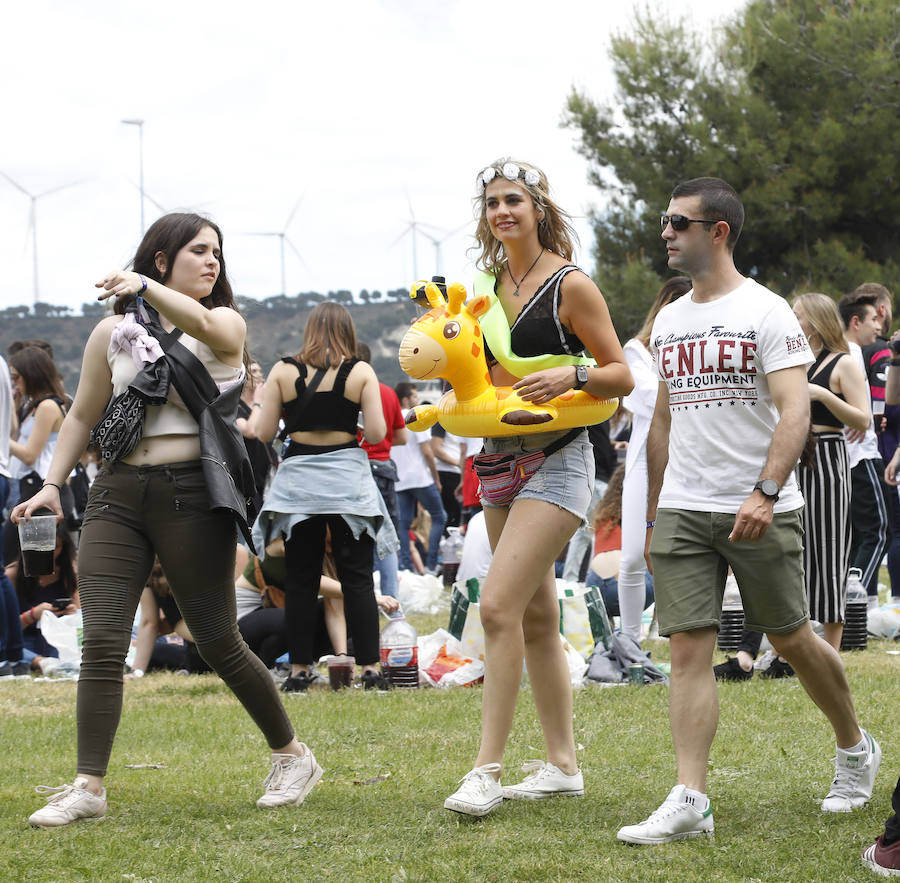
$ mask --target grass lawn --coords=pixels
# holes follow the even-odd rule
[[[870,806],[851,815],[823,815],[818,808],[833,775],[831,731],[795,679],[722,684],[720,726],[712,753],[709,787],[716,821],[716,838],[640,849],[615,840],[617,827],[646,818],[675,783],[665,687],[582,688],[575,695],[575,729],[587,788],[584,799],[508,803],[486,819],[474,820],[442,810],[442,802],[473,762],[479,731],[481,688],[375,692],[318,690],[285,698],[299,737],[312,747],[326,774],[302,806],[263,812],[254,807],[269,765],[265,742],[231,695],[215,677],[156,674],[126,684],[125,707],[107,778],[110,802],[107,819],[54,831],[31,830],[26,817],[43,803],[32,787],[72,781],[75,755],[74,682],[0,681],[0,727],[4,771],[0,780],[0,881],[65,881],[456,881],[844,881],[877,879],[860,864],[860,852],[881,831],[900,768],[900,659],[898,642],[873,642],[867,652],[843,654],[862,723],[880,739],[885,759]],[[530,689],[525,686],[520,697],[514,729],[505,760],[511,782],[522,762],[543,755]],[[447,623],[443,616],[412,618],[422,634]],[[667,659],[668,643],[650,642],[654,660]]]

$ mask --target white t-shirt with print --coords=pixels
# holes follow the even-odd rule
[[[813,359],[799,323],[784,299],[749,278],[740,287],[709,303],[694,303],[691,292],[659,311],[650,339],[655,371],[668,388],[671,423],[668,461],[658,507],[735,514],[754,488],[766,460],[779,415],[770,393],[766,375],[785,368],[812,363]],[[802,508],[803,499],[792,471],[773,509],[777,514]]]

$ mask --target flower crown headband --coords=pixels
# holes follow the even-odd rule
[[[480,191],[483,192],[488,184],[499,174],[508,180],[515,181],[522,177],[525,184],[532,187],[537,186],[540,181],[540,173],[533,169],[526,170],[521,168],[516,164],[511,162],[506,162],[499,171],[493,166],[485,168],[478,176],[477,180],[480,186]]]

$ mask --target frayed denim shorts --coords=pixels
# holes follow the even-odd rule
[[[592,446],[586,428],[575,439],[558,451],[550,455],[519,491],[515,499],[536,499],[553,504],[574,514],[585,524],[593,492],[595,467]],[[557,432],[537,433],[522,436],[484,438],[484,453],[503,453],[524,454],[545,448],[566,434],[569,430]],[[483,507],[503,508],[482,499]]]

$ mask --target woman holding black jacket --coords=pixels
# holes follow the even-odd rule
[[[236,624],[233,574],[236,538],[234,517],[218,506],[223,486],[242,484],[242,476],[216,451],[210,454],[208,436],[167,378],[184,377],[168,349],[180,329],[176,344],[204,366],[196,385],[215,390],[236,409],[237,395],[245,377],[245,322],[237,310],[225,270],[220,229],[200,215],[177,213],[162,217],[147,230],[133,261],[133,271],[111,271],[98,284],[101,299],[116,297],[116,315],[101,320],[87,342],[77,396],[60,430],[56,451],[42,488],[29,502],[12,510],[15,522],[46,506],[60,516],[59,490],[88,443],[93,428],[108,430],[114,416],[107,406],[136,386],[151,391],[142,424],[130,405],[114,436],[132,441],[104,452],[104,465],[92,485],[83,525],[79,557],[79,587],[84,619],[83,659],[78,688],[78,766],[74,783],[42,791],[51,795],[47,806],[30,816],[32,826],[54,827],[105,814],[106,798],[103,782],[121,710],[123,664],[140,595],[157,554],[201,655],[227,683],[265,735],[274,755],[266,792],[257,803],[261,807],[301,803],[322,772],[309,749],[297,741],[268,671],[242,642]]]

